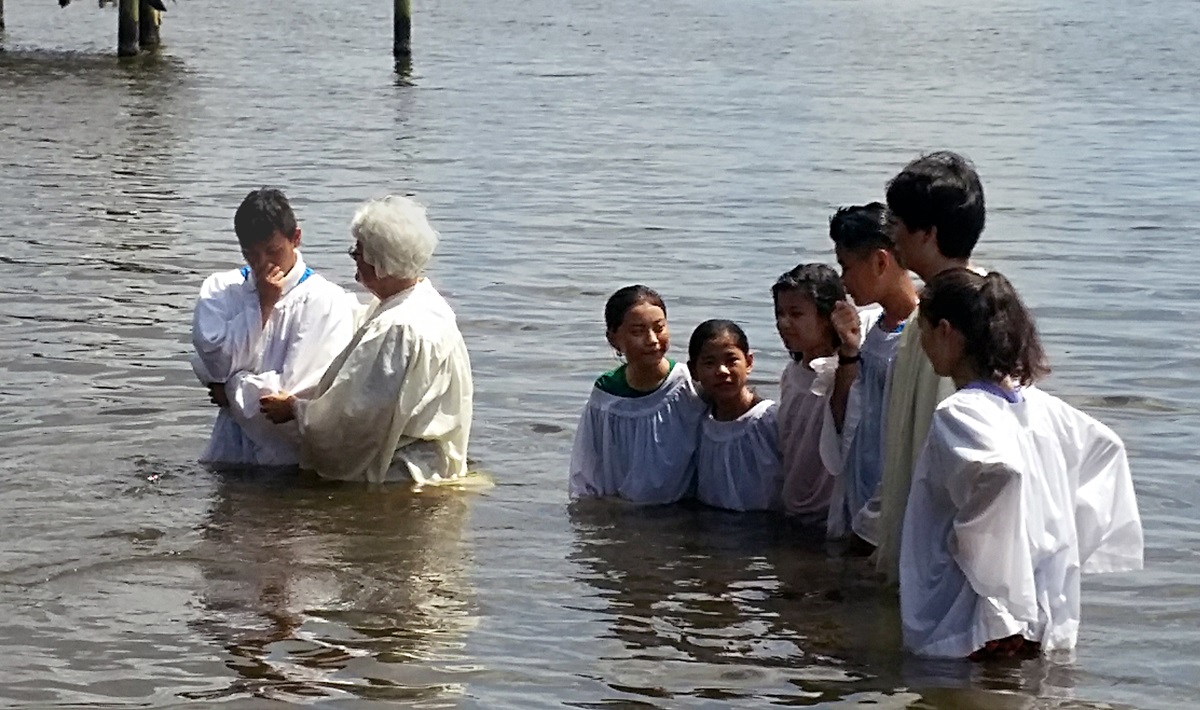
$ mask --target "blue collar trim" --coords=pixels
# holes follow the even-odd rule
[[[240,272],[244,281],[248,281],[251,273],[251,268],[248,265],[241,267]],[[297,283],[297,285],[301,284],[310,277],[314,273],[311,268],[306,267],[306,269]]]
[[[900,333],[904,330],[907,320],[900,322],[898,326],[889,332],[894,333]],[[882,328],[882,324],[886,315],[881,313],[879,317],[876,322],[876,326]]]

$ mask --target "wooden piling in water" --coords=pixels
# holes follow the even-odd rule
[[[139,52],[139,7],[142,0],[119,0],[118,13],[118,57],[125,57],[136,56]]]
[[[4,15],[4,0],[0,0],[0,32],[3,32],[5,28]]]
[[[394,0],[394,58],[399,59],[411,59],[411,0]]]
[[[161,13],[155,9],[145,0],[140,0],[139,15],[139,27],[138,40],[140,48],[144,51],[152,51],[157,49],[161,42],[159,29],[161,21]]]

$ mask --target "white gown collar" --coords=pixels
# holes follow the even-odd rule
[[[306,274],[311,275],[300,251],[296,250],[296,261],[292,268],[285,277],[281,294],[281,298],[287,295],[306,278]],[[249,267],[243,267],[244,279],[244,286],[248,292],[256,292],[256,282],[249,271]]]

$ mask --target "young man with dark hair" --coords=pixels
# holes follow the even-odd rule
[[[942,151],[922,156],[905,167],[887,186],[887,206],[892,218],[896,245],[905,266],[925,281],[950,268],[966,266],[985,226],[985,204],[982,184],[972,162],[957,153]]]
[[[985,204],[982,184],[973,164],[966,157],[950,151],[938,151],[912,161],[888,183],[886,194],[897,252],[903,264],[925,282],[947,269],[970,267],[970,258],[985,226]],[[889,377],[883,429],[883,465],[880,489],[876,567],[889,584],[898,584],[900,538],[914,466],[926,438],[937,403],[954,392],[953,382],[937,375],[921,347],[917,326],[902,333]]]
[[[204,281],[193,315],[193,368],[201,382],[208,387],[211,401],[220,407],[211,437],[200,461],[214,464],[297,465],[299,440],[294,424],[276,425],[260,414],[259,397],[281,391],[308,391],[315,387],[333,358],[347,345],[354,332],[354,298],[307,267],[300,252],[301,232],[287,197],[277,189],[263,188],[249,192],[235,213],[234,228],[246,266],[213,274]]]
[[[871,311],[872,317],[863,323],[863,314],[845,300],[835,306],[831,319],[839,337],[838,362],[829,408],[844,451],[827,529],[830,537],[844,537],[851,532],[872,545],[877,544],[878,500],[879,481],[882,474],[882,441],[887,379],[900,337],[918,302],[911,278],[896,256],[887,208],[877,202],[839,209],[830,222],[830,233],[846,290],[857,305],[879,304],[883,312]]]

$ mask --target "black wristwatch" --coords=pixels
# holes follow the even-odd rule
[[[852,356],[846,356],[839,353],[838,362],[839,365],[848,365],[858,363],[862,361],[861,352],[860,352]]]

